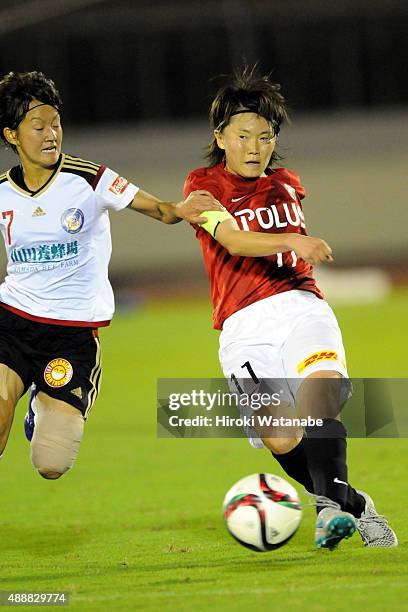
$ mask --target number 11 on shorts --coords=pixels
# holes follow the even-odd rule
[[[259,380],[254,371],[249,361],[247,361],[241,366],[241,370],[242,369],[246,368],[255,384],[259,384]],[[231,380],[235,385],[239,393],[243,395],[244,391],[238,381],[238,380],[233,372],[231,375]]]

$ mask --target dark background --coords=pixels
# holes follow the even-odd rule
[[[2,0],[0,7],[0,71],[40,69],[57,81],[65,102],[64,121],[89,124],[93,123],[203,117],[207,110],[209,101],[220,82],[213,76],[228,72],[245,60],[250,63],[258,61],[267,72],[272,69],[294,111],[316,111],[406,104],[408,97],[406,66],[408,55],[408,3],[403,0],[208,0],[149,1],[111,0],[35,1],[13,2]]]

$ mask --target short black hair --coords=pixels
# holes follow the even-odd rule
[[[282,122],[289,120],[288,113],[284,97],[280,92],[280,84],[272,82],[270,74],[261,75],[258,70],[258,65],[252,67],[244,66],[234,71],[224,86],[219,89],[210,107],[209,116],[211,127],[216,130],[222,131],[229,123],[232,116],[240,111],[247,110],[255,113],[270,122],[275,134],[278,136]],[[207,147],[206,158],[211,168],[224,159],[225,152],[219,148],[215,137]],[[268,164],[270,166],[282,157],[274,151]]]
[[[15,145],[10,145],[6,139],[3,132],[6,127],[15,130],[24,118],[28,110],[31,100],[37,100],[53,107],[59,112],[61,111],[62,101],[59,93],[53,81],[45,76],[42,72],[34,71],[29,72],[10,72],[2,77],[0,81],[0,136],[6,146],[11,148],[16,151]]]

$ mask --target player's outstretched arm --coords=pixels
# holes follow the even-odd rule
[[[292,233],[283,233],[277,234],[258,232],[244,231],[240,229],[235,219],[231,217],[218,223],[213,230],[215,239],[227,249],[231,255],[240,256],[259,257],[272,255],[279,252],[294,251],[296,255],[313,265],[333,261],[331,247],[323,240],[318,238]],[[212,234],[211,229],[206,223],[204,226]]]
[[[156,197],[140,189],[129,206],[131,209],[168,224],[173,224],[184,220],[190,223],[203,224],[207,218],[200,215],[205,211],[223,211],[224,209],[220,203],[208,192],[203,190],[194,191],[183,201],[178,203],[162,201]]]

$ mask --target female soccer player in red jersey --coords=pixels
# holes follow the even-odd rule
[[[275,148],[281,125],[288,117],[279,85],[273,83],[268,76],[260,76],[246,67],[218,91],[210,110],[210,121],[215,135],[208,149],[208,166],[191,171],[185,183],[185,198],[196,189],[206,189],[225,206],[226,212],[209,212],[207,224],[195,227],[210,281],[214,312],[214,327],[221,330],[219,357],[224,374],[234,391],[273,389],[273,379],[278,380],[278,388],[285,386],[284,398],[287,407],[294,403],[302,416],[322,417],[322,424],[308,427],[303,430],[279,430],[273,433],[260,429],[247,431],[253,446],[266,446],[288,474],[316,496],[318,512],[315,538],[317,547],[334,548],[343,538],[351,536],[357,528],[365,544],[374,547],[397,546],[397,538],[385,519],[379,516],[370,497],[365,493],[357,491],[348,483],[346,456],[346,431],[339,418],[341,395],[349,384],[341,333],[336,318],[316,284],[311,266],[332,261],[332,250],[323,239],[307,236],[302,205],[305,193],[297,174],[275,165],[278,158]]]
[[[17,401],[34,382],[25,433],[31,441],[31,457],[34,466],[45,479],[57,479],[71,467],[77,454],[86,418],[98,395],[101,373],[100,347],[97,330],[110,322],[114,309],[113,293],[108,278],[111,244],[108,211],[129,208],[168,224],[184,220],[201,223],[204,219],[199,214],[209,206],[215,211],[223,208],[204,192],[190,194],[186,201],[179,204],[164,202],[140,189],[105,166],[62,153],[61,98],[53,82],[39,72],[10,73],[0,80],[0,138],[19,156],[19,165],[0,175],[0,227],[8,256],[7,275],[0,287],[0,457],[6,445]]]

